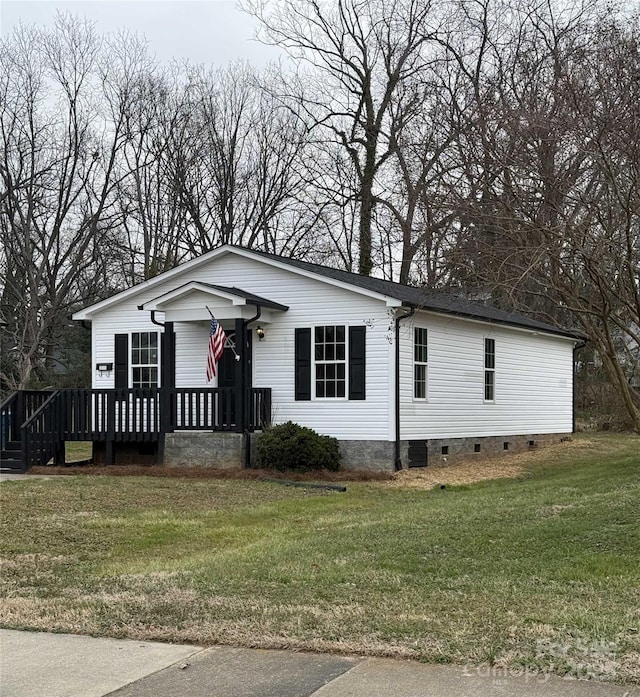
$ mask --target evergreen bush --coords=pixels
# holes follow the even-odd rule
[[[322,469],[337,471],[340,466],[341,458],[337,439],[329,436],[322,436],[312,429],[297,424],[290,421],[283,424],[271,427],[264,432],[257,444],[258,462],[261,467],[283,471],[291,470],[304,471]]]

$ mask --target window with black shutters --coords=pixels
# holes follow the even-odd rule
[[[357,401],[366,399],[366,326],[323,325],[311,328],[295,328],[295,401],[308,401],[314,399],[345,399]]]

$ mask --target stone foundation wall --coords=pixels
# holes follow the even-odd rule
[[[462,461],[470,461],[474,458],[480,458],[503,455],[515,452],[521,452],[561,442],[571,434],[525,434],[502,436],[458,438],[454,439],[431,439],[426,441],[427,449],[427,465],[432,466],[443,466]],[[403,466],[408,466],[408,462],[403,459]]]
[[[229,432],[212,432],[187,431],[166,434],[164,452],[164,466],[193,466],[223,468],[240,468],[244,466],[245,459],[244,440],[242,434]]]
[[[241,434],[216,432],[178,432],[165,435],[164,466],[198,466],[224,468],[244,467],[245,459],[245,442]],[[338,441],[343,460],[342,468],[347,470],[382,471],[392,472],[394,468],[394,443],[382,441]],[[250,433],[249,444],[252,465],[257,467],[257,446],[261,433]],[[401,446],[401,456],[406,459],[408,444],[404,442]]]
[[[493,457],[533,449],[560,442],[571,434],[527,434],[523,435],[400,441],[400,455],[403,468],[414,466],[445,466],[478,458]],[[244,468],[246,442],[242,434],[227,432],[203,432],[185,431],[165,434],[164,465],[177,467],[184,466],[194,466],[220,468]],[[339,441],[343,469],[376,472],[394,472],[394,442],[355,440],[351,441]],[[157,444],[149,443],[114,443],[115,464],[154,464],[157,460]],[[257,432],[249,435],[250,462],[257,467],[257,446],[261,433]],[[104,464],[105,443],[94,443],[93,462],[98,465]],[[413,459],[410,461],[410,445]]]
[[[384,441],[358,441],[339,441],[339,446],[342,457],[342,469],[355,471],[394,472],[394,442]],[[403,462],[407,461],[408,442],[400,442],[400,455]]]

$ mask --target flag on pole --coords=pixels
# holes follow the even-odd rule
[[[206,374],[207,382],[211,381],[216,374],[216,366],[222,356],[226,339],[225,333],[222,327],[212,315],[211,319],[207,361],[207,367]]]

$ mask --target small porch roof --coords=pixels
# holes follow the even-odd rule
[[[262,310],[283,312],[288,311],[289,307],[235,287],[229,287],[211,284],[199,281],[191,281],[148,301],[137,307],[141,310],[164,312],[166,319],[185,320],[193,320],[206,319],[209,315],[208,307],[210,306],[213,313],[219,319],[229,318],[233,316],[244,317],[248,309],[259,306]],[[266,316],[260,318],[268,321],[269,311]]]

